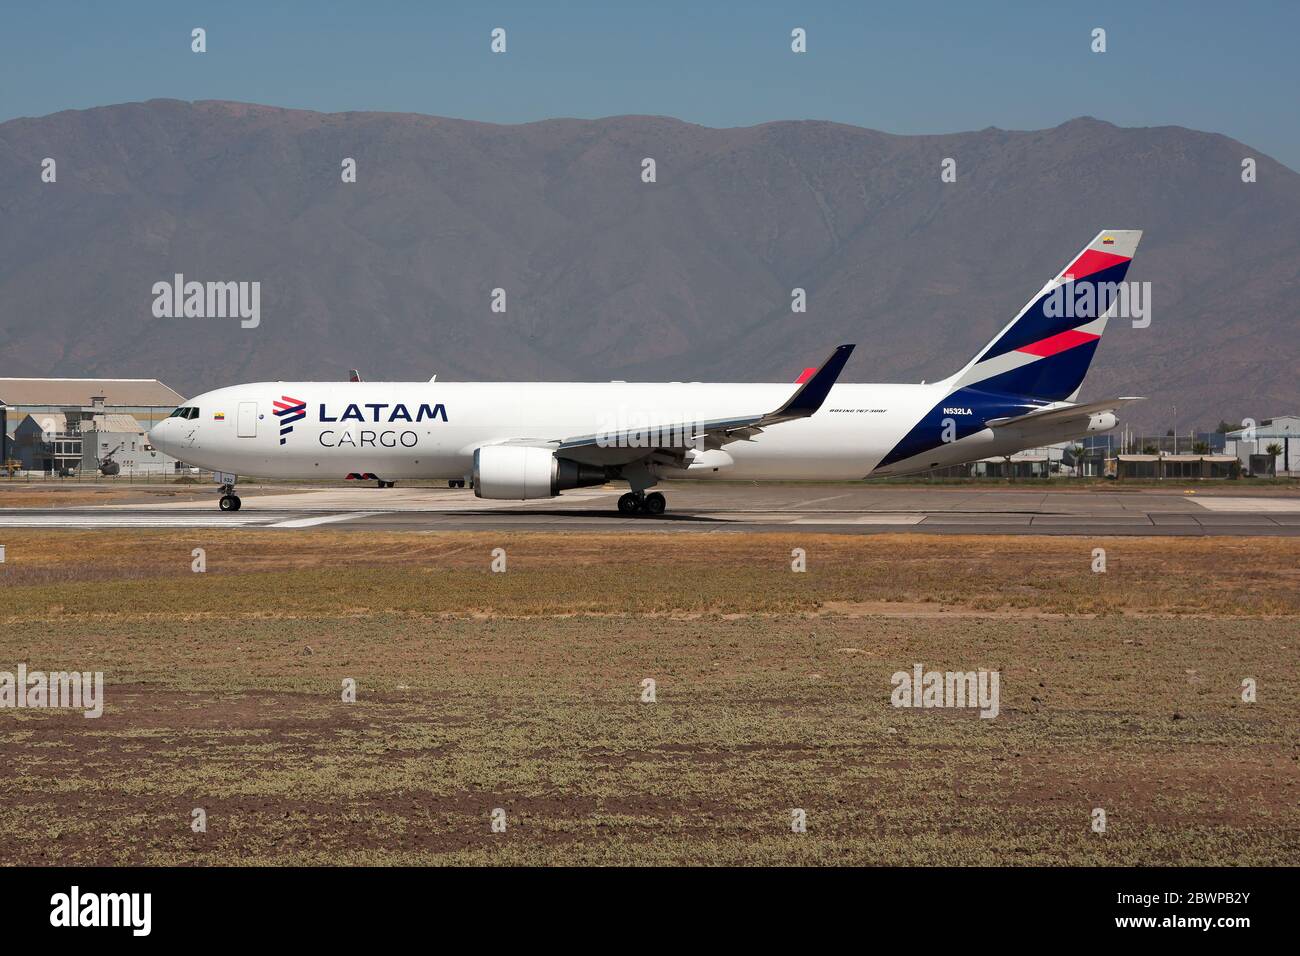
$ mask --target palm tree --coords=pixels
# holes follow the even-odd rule
[[[1274,442],[1266,447],[1265,451],[1271,458],[1269,471],[1273,477],[1276,477],[1277,469],[1276,461],[1277,457],[1281,455],[1283,451],[1282,444]]]
[[[1074,460],[1075,474],[1076,477],[1082,477],[1083,473],[1083,460],[1086,450],[1083,445],[1076,445],[1070,448],[1070,453]]]

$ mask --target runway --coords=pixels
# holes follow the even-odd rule
[[[215,495],[182,500],[88,507],[0,509],[0,528],[236,528],[254,531],[298,530],[477,531],[699,532],[811,531],[851,534],[910,532],[937,534],[1108,535],[1300,535],[1300,494],[1231,494],[1220,486],[1193,494],[1110,486],[1078,490],[994,489],[955,486],[691,484],[661,486],[669,501],[669,512],[659,517],[624,517],[615,508],[621,489],[588,489],[537,502],[488,502],[462,490],[417,487],[296,490],[277,488],[273,494],[241,489],[243,509],[229,514],[216,510]]]

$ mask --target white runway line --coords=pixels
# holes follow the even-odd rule
[[[819,513],[765,512],[727,513],[702,511],[693,513],[698,517],[705,517],[735,523],[758,524],[817,525],[913,525],[925,520],[928,515],[915,513],[883,513],[849,514],[833,512]]]
[[[799,511],[804,509],[810,505],[835,500],[849,496],[848,493],[835,495],[807,500],[789,505],[787,510],[794,511]]]
[[[1300,498],[1236,497],[1206,497],[1191,499],[1197,504],[1210,511],[1223,512],[1292,513],[1300,513]]]
[[[801,517],[790,523],[800,525],[820,524],[827,525],[915,525],[923,521],[928,516],[921,514],[871,514],[858,516],[829,515],[825,517]]]
[[[160,516],[94,515],[14,515],[0,514],[0,527],[15,528],[34,527],[87,529],[110,528],[172,528],[245,526],[260,524],[276,517],[264,514],[243,516],[225,514]]]
[[[797,514],[785,512],[745,512],[741,513],[723,512],[698,511],[690,513],[697,517],[739,523],[791,523],[797,518]]]
[[[463,490],[419,488],[381,489],[358,487],[354,488],[315,490],[282,494],[260,494],[251,488],[241,495],[243,512],[310,511],[340,511],[363,510],[377,514],[405,512],[454,513],[465,511],[499,511],[536,508],[537,501],[510,501],[479,499],[471,492]],[[99,506],[121,512],[144,510],[204,511],[216,507],[216,494],[209,498],[193,498],[182,500]],[[548,501],[560,506],[612,497],[616,493],[598,490],[569,492]]]
[[[338,522],[361,518],[374,517],[378,512],[356,512],[352,513],[319,516],[281,521],[265,525],[265,527],[286,529],[311,527],[323,524]]]

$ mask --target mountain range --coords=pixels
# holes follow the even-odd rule
[[[1051,129],[902,136],[822,121],[786,121],[721,130],[648,115],[505,126],[420,115],[370,112],[323,113],[220,101],[151,100],[0,123],[0,376],[158,377],[185,394],[246,380],[342,379],[354,367],[369,379],[790,381],[844,341],[859,344],[844,381],[930,381],[955,371],[1102,227],[1146,230],[1128,279],[1151,283],[1151,325],[1112,321],[1080,398],[1145,394],[1125,419],[1147,429],[1212,427],[1219,421],[1300,412],[1300,174],[1229,137],[1177,127],[1122,128],[1086,116]],[[188,280],[260,282],[260,323],[244,329],[236,318],[156,318],[153,287],[179,273]],[[1244,158],[1256,160],[1256,182],[1241,181]],[[790,309],[795,288],[806,290],[807,312]],[[941,163],[955,159],[956,182],[942,182]],[[356,182],[343,182],[344,159],[355,160]],[[44,159],[54,159],[55,182],[41,180]],[[643,181],[644,159],[654,159],[654,182]]]

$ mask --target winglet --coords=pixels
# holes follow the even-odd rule
[[[760,425],[764,426],[795,419],[810,417],[820,408],[845,366],[855,347],[852,343],[838,347],[812,376],[806,380],[784,405],[761,419]]]

